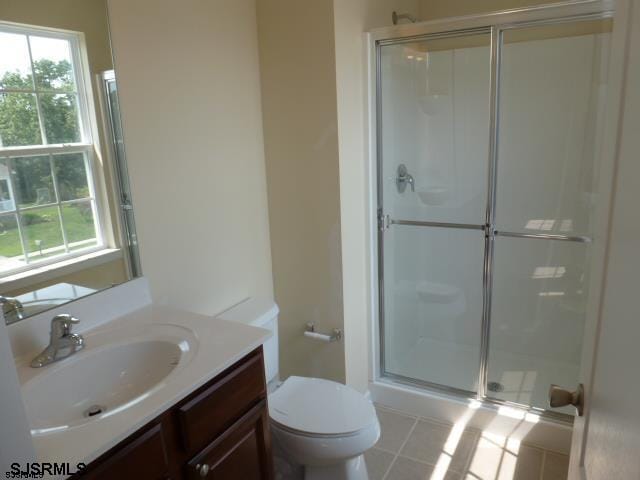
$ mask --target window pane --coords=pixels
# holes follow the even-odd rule
[[[70,250],[76,250],[91,247],[97,245],[97,238],[93,214],[92,201],[63,205],[62,208],[64,226]]]
[[[31,262],[36,261],[53,256],[65,253],[64,243],[60,224],[59,211],[57,206],[50,207],[27,211],[21,213],[22,222],[27,242],[28,255]]]
[[[26,93],[2,93],[0,96],[0,141],[2,146],[14,146],[37,145],[42,143],[37,111],[35,95]]]
[[[88,198],[90,195],[86,165],[85,160],[85,155],[82,153],[72,153],[74,154],[54,155],[54,165],[59,194],[62,201],[75,200],[75,199]]]
[[[0,271],[5,271],[21,267],[25,265],[24,257],[18,229],[16,215],[14,214],[4,214],[0,216]]]
[[[73,94],[40,94],[40,105],[48,143],[50,144],[67,143],[75,143],[81,140],[78,116],[77,97]]]
[[[13,159],[13,172],[17,199],[21,208],[29,207],[39,205],[44,205],[56,202],[55,192],[53,184],[49,158],[48,156],[38,156],[34,157],[17,157]]]
[[[15,202],[10,179],[10,169],[7,160],[0,160],[0,212],[15,210]]]
[[[31,73],[31,67],[29,59],[27,40],[25,35],[2,32],[0,32],[0,59],[0,88],[5,89],[32,89],[33,85]]]
[[[53,90],[76,91],[71,56],[70,45],[67,40],[30,36],[30,40],[35,72],[36,84],[37,88],[41,90]]]

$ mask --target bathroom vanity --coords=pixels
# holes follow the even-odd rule
[[[270,441],[263,356],[261,346],[134,433],[91,463],[83,473],[72,478],[93,479],[133,478],[142,479],[181,479],[216,478],[273,479],[273,470]]]
[[[9,335],[15,355],[16,368],[37,461],[41,463],[69,463],[73,479],[166,479],[215,478],[272,479],[273,474],[263,346],[272,334],[266,329],[151,304],[146,279],[141,278],[9,326]],[[81,319],[72,329],[84,339],[84,348],[64,359],[40,368],[31,368],[31,361],[49,341],[50,321],[62,311]],[[87,466],[81,471],[75,471],[79,463]],[[44,477],[62,479],[65,475]]]

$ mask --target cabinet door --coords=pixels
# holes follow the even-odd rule
[[[257,351],[243,359],[213,381],[211,385],[181,405],[178,409],[178,415],[183,444],[188,455],[192,455],[204,448],[214,439],[224,432],[253,405],[266,397],[266,386],[262,352]]]
[[[186,468],[187,478],[195,480],[204,478],[219,480],[241,479],[246,480],[273,480],[273,468],[268,421],[268,413],[266,401],[262,401],[242,417],[222,435],[206,447],[188,463]]]
[[[162,428],[162,424],[158,423],[134,440],[126,439],[127,444],[113,453],[109,453],[109,458],[96,466],[91,466],[89,470],[78,477],[84,480],[104,480],[132,478],[140,480],[157,480],[167,478],[169,468],[166,448]]]

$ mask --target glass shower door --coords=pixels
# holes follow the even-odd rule
[[[496,193],[494,259],[488,365],[489,397],[546,409],[550,383],[573,389],[578,382],[587,313],[596,309],[588,308],[592,241],[602,231],[596,211],[609,191],[599,191],[600,155],[602,140],[611,20],[590,20],[507,30],[503,34],[500,86],[500,111]],[[573,413],[573,409],[565,408],[564,413]]]
[[[502,25],[475,30],[376,41],[377,71],[378,260],[381,374],[396,380],[439,388],[500,403],[511,403],[547,410],[549,385],[556,384],[573,391],[579,381],[584,335],[589,333],[597,315],[598,291],[613,167],[602,161],[610,40],[613,23],[607,12]],[[560,412],[574,414],[570,407]]]
[[[490,33],[491,32],[426,38],[409,42],[384,44],[379,47],[378,138],[378,203],[380,220],[379,249],[380,307],[382,344],[381,356],[383,374],[391,377],[468,392],[477,392],[483,317],[483,270],[485,258],[485,233],[489,152],[490,86]]]

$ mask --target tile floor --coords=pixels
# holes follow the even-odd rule
[[[474,429],[458,431],[448,425],[435,420],[410,416],[381,406],[376,406],[382,430],[382,435],[376,446],[365,454],[370,480],[538,480],[567,480],[568,456],[515,442],[508,442],[504,446],[504,440]]]

